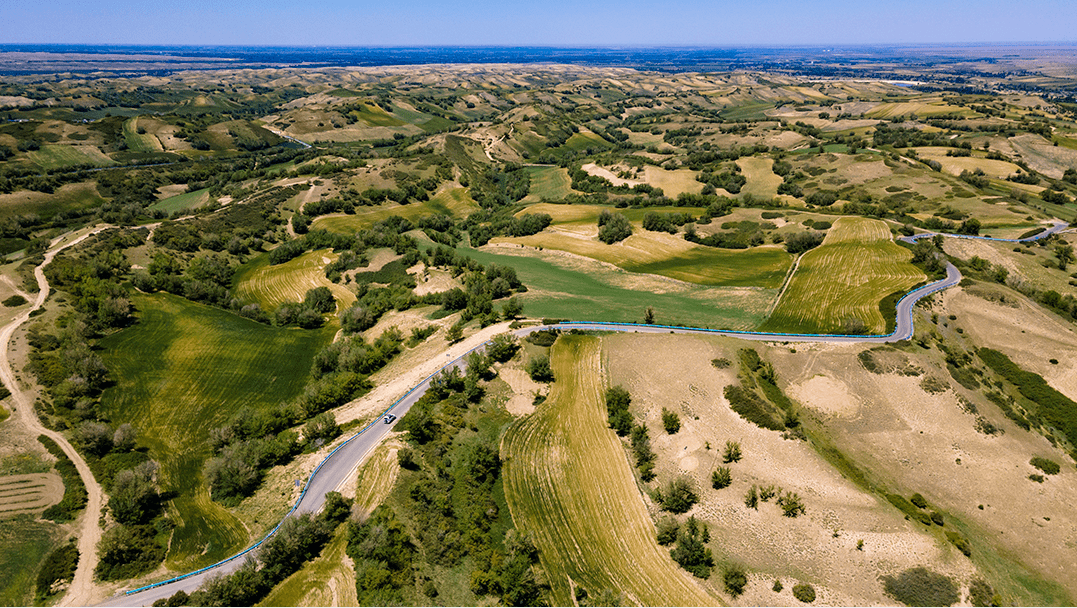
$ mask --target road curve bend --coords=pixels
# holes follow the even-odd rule
[[[669,333],[719,335],[754,341],[785,342],[869,343],[888,343],[910,339],[913,334],[913,308],[920,299],[958,284],[963,277],[954,265],[947,261],[945,278],[920,287],[908,293],[897,303],[896,329],[888,335],[789,334],[608,322],[568,322],[519,328],[512,333],[519,338],[544,329],[608,331],[669,334]],[[392,431],[395,423],[385,423],[383,417],[391,413],[399,419],[424,395],[434,377],[443,371],[453,368],[465,369],[465,355],[486,347],[483,343],[446,365],[407,392],[373,421],[330,453],[312,472],[298,500],[285,518],[302,513],[315,513],[323,507],[326,493],[341,488],[358,464]],[[236,570],[279,528],[280,523],[269,534],[247,549],[214,565],[164,581],[129,591],[109,599],[102,606],[143,606],[168,597],[181,590],[190,593],[211,577],[227,574]],[[964,238],[1010,242],[1028,242],[1044,238],[1066,229],[1067,223],[1057,223],[1048,230],[1024,239],[996,239],[988,237],[942,234],[943,237]],[[899,239],[913,244],[918,239],[935,237],[936,233],[923,233]]]

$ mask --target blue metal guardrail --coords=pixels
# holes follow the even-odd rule
[[[312,480],[336,452],[358,437],[413,393],[440,373],[456,364],[469,354],[489,344],[484,342],[442,367],[411,389],[380,414],[370,423],[328,454],[310,474],[299,497],[293,507],[275,527],[260,540],[243,551],[209,566],[169,579],[127,591],[124,595],[130,595],[193,577],[245,556],[259,547],[277,532],[284,521],[296,511],[304,498]],[[857,337],[882,339],[894,337],[898,329],[886,335],[814,334],[803,334],[768,332],[755,332],[743,330],[729,330],[662,325],[650,325],[638,323],[610,322],[565,322],[552,325],[557,327],[586,326],[645,327],[727,335],[743,335],[784,337],[853,338]],[[901,238],[910,242],[923,238],[933,237],[938,234],[948,237],[999,241],[1004,242],[1027,242],[1039,239],[1054,233],[1048,228],[1042,233],[1021,239],[1005,239],[979,236],[936,233],[927,233]],[[917,300],[945,288],[946,278],[911,291],[903,296],[897,304],[919,292]],[[912,318],[910,307],[910,330]]]

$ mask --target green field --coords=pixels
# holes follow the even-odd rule
[[[591,133],[574,133],[560,148],[579,152],[589,148],[596,149],[613,147],[610,143],[597,134]]]
[[[33,606],[35,582],[39,567],[48,553],[60,539],[61,527],[51,522],[36,520],[26,516],[0,520],[0,606]]]
[[[302,301],[307,291],[317,287],[327,287],[333,292],[338,304],[338,309],[346,308],[356,301],[356,295],[342,285],[333,283],[326,278],[324,271],[326,265],[337,259],[338,255],[327,249],[310,252],[282,264],[270,265],[268,254],[263,254],[240,267],[234,277],[235,295],[245,302],[256,302],[267,312],[276,309],[281,303]]]
[[[98,207],[106,201],[99,195],[94,182],[81,182],[72,184],[67,184],[50,194],[25,190],[20,190],[7,194],[0,194],[0,218],[34,214],[44,219],[49,219],[58,213]]]
[[[889,295],[899,291],[906,291],[925,280],[924,273],[910,263],[912,253],[892,241],[887,226],[879,220],[847,217],[838,219],[828,233],[822,245],[803,255],[786,291],[770,317],[759,329],[766,331],[804,333],[841,333],[849,319],[860,319],[872,333],[885,333],[886,324],[878,304]]]
[[[505,255],[461,247],[458,251],[484,264],[511,265],[530,290],[520,296],[528,316],[590,321],[639,322],[648,306],[655,308],[658,323],[689,326],[706,326],[714,328],[751,329],[763,319],[766,310],[776,293],[777,289],[730,289],[686,285],[682,290],[657,293],[645,282],[631,288],[622,285],[633,283],[632,276],[605,268],[579,269],[559,264],[543,257]]]
[[[680,212],[701,215],[704,210],[697,208],[662,208],[630,209],[623,212],[633,224],[634,234],[619,244],[608,245],[593,237],[599,213],[609,208],[595,205],[562,205],[541,203],[527,207],[522,213],[547,213],[553,217],[553,225],[563,227],[566,232],[546,230],[532,236],[496,238],[494,242],[520,244],[535,248],[563,251],[614,265],[630,272],[654,274],[703,286],[780,288],[793,258],[778,246],[758,247],[746,250],[733,250],[695,245],[678,236],[642,230],[642,219],[648,213]]]
[[[176,494],[168,512],[176,524],[166,563],[170,568],[184,571],[212,563],[243,547],[250,539],[242,523],[219,504],[211,502],[203,477],[203,464],[211,454],[207,442],[210,430],[225,424],[242,408],[255,410],[271,408],[298,395],[306,383],[314,354],[332,339],[333,328],[311,331],[268,327],[216,308],[206,307],[169,294],[135,295],[132,302],[140,314],[138,324],[101,340],[101,353],[115,383],[103,393],[101,410],[113,423],[130,422],[137,428],[141,444],[149,448],[151,457],[161,464],[161,484],[165,490]]]
[[[42,169],[47,170],[86,164],[104,166],[116,164],[114,161],[94,146],[78,145],[44,144],[38,150],[27,153],[28,158]]]
[[[160,200],[148,207],[151,210],[160,210],[170,213],[198,208],[206,204],[209,201],[208,188],[207,188],[170,197]]]
[[[545,166],[531,166],[524,169],[530,174],[531,182],[529,194],[526,200],[538,201],[543,199],[552,200],[560,200],[572,193],[571,180],[566,169],[561,167]]]
[[[559,339],[550,352],[556,380],[547,399],[537,412],[513,425],[503,438],[501,453],[506,497],[516,528],[533,535],[551,591],[553,605],[573,605],[573,584],[593,593],[610,588],[643,605],[689,606],[716,603],[688,574],[677,567],[667,551],[658,546],[653,525],[621,443],[607,423],[604,403],[600,341],[596,337],[566,336]]]
[[[128,150],[135,152],[159,152],[164,149],[157,137],[150,133],[138,134],[138,117],[133,117],[126,121],[123,126],[123,130],[124,140],[127,146]]]

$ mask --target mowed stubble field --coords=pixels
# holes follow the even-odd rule
[[[860,319],[871,333],[885,333],[886,322],[878,307],[881,300],[898,291],[906,291],[925,280],[924,273],[910,263],[911,252],[893,242],[886,224],[877,220],[847,217],[838,219],[828,233],[822,245],[804,254],[787,288],[770,317],[760,328],[764,331],[810,333],[840,333],[848,319]]]
[[[203,473],[204,462],[210,457],[209,431],[230,421],[240,409],[265,410],[294,398],[304,389],[314,354],[332,339],[333,328],[314,330],[282,329],[262,325],[226,311],[194,303],[169,294],[135,295],[133,305],[141,312],[138,324],[101,340],[101,353],[115,384],[104,392],[101,408],[110,419],[129,421],[137,428],[140,444],[148,447],[150,456],[161,464],[160,477],[163,491],[175,493],[169,510],[176,527],[171,538],[166,566],[184,571],[211,564],[246,545],[249,536],[242,522],[218,503],[211,501]]]
[[[329,288],[337,301],[338,310],[348,307],[357,300],[355,294],[341,285],[329,281],[325,276],[324,270],[327,265],[337,259],[338,255],[327,248],[307,253],[282,264],[270,265],[268,256],[264,256],[245,265],[237,274],[235,281],[237,296],[245,301],[256,302],[267,312],[271,312],[281,304],[287,302],[301,302],[309,289],[324,287]]]
[[[554,605],[573,605],[573,584],[592,593],[608,588],[622,593],[627,602],[649,605],[712,605],[716,602],[656,544],[654,528],[621,443],[606,423],[599,339],[592,337],[564,336],[551,349],[552,365],[557,379],[546,402],[535,413],[514,425],[504,436],[502,446],[506,498],[517,529],[533,534],[549,584]]]

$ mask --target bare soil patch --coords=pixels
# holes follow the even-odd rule
[[[0,477],[0,517],[42,511],[51,505],[59,503],[64,493],[64,487],[61,478],[55,473],[16,475]]]

